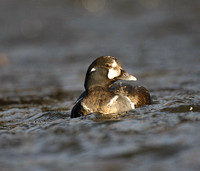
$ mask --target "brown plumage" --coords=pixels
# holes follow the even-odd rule
[[[89,67],[86,74],[85,81],[85,90],[78,99],[71,112],[71,116],[72,118],[81,116],[86,115],[92,113],[96,113],[107,114],[118,113],[118,114],[129,111],[141,106],[151,104],[151,100],[149,92],[143,86],[138,86],[134,87],[128,84],[121,84],[123,83],[115,84],[116,80],[121,80],[136,81],[136,78],[128,73],[124,70],[119,62],[115,57],[109,56],[103,56],[96,59]]]

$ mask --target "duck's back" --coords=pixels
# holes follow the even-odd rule
[[[120,94],[125,96],[128,97],[135,106],[135,108],[137,108],[144,105],[150,105],[151,103],[150,93],[149,93],[147,89],[142,86],[136,86],[134,87],[131,85],[123,83],[119,82],[121,83],[115,84],[109,89],[116,94]]]

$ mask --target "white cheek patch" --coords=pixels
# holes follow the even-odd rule
[[[108,76],[109,79],[112,79],[120,75],[120,72],[118,70],[111,68],[113,69],[109,69]]]
[[[118,66],[117,62],[115,60],[112,64],[113,69],[114,68]]]
[[[112,79],[120,75],[120,70],[117,69],[118,64],[117,63],[115,60],[113,60],[112,67],[113,68],[109,69],[108,76],[109,79]]]
[[[94,69],[93,67],[90,72],[92,72],[96,71],[95,67]]]

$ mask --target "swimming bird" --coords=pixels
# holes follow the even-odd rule
[[[85,115],[92,114],[90,113],[112,114],[116,113],[117,114],[124,113],[144,105],[148,105],[151,104],[151,99],[150,94],[147,89],[142,86],[137,86],[133,87],[133,86],[126,83],[115,83],[116,81],[121,80],[135,81],[137,80],[135,76],[131,75],[123,69],[116,57],[110,56],[101,56],[92,62],[88,69],[86,73],[84,86],[85,90],[80,96],[77,100],[71,112],[71,118],[79,117]]]

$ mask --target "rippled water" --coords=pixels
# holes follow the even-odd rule
[[[185,1],[178,0],[156,1],[152,0],[146,1],[142,0],[110,1],[65,1],[29,1],[1,0],[0,5],[0,122],[0,170],[100,170],[200,170],[200,90],[200,28],[200,4],[198,0]],[[88,66],[95,58],[102,55],[115,55],[126,70],[137,77],[138,81],[130,84],[142,85],[149,89],[154,103],[123,115],[101,115],[95,114],[70,120],[70,111],[74,102],[83,90],[84,77]]]

